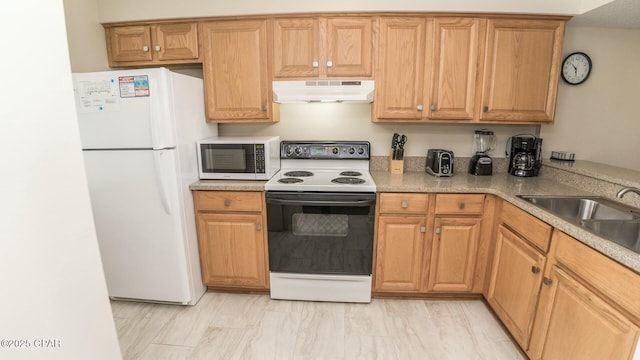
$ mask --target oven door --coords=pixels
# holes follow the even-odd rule
[[[267,211],[269,260],[270,272],[275,273],[342,275],[371,275],[374,233],[375,193],[274,192],[270,191],[266,193]]]

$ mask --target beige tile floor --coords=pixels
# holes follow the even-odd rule
[[[160,360],[165,359],[363,359],[403,360],[408,359],[433,360],[492,359],[524,359],[481,300],[415,300],[375,299],[369,304],[353,304],[272,300],[268,295],[234,294],[207,292],[196,306],[188,307],[116,301],[111,303],[124,359]]]

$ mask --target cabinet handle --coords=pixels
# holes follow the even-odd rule
[[[223,201],[225,207],[227,207],[231,205],[231,200],[229,199],[224,199],[224,203]]]
[[[551,285],[553,281],[551,278],[544,277],[543,280],[543,284],[546,285]]]
[[[418,111],[422,111],[423,109],[423,105],[417,105],[417,109]]]
[[[422,233],[426,233],[426,226],[421,226],[420,231]]]
[[[267,106],[266,105],[262,105],[261,108],[262,111],[267,111]]]
[[[256,224],[256,231],[261,231],[262,229],[261,224]]]
[[[408,208],[408,203],[404,201],[401,202],[401,207],[405,209]]]
[[[459,202],[458,204],[458,208],[461,210],[463,210],[465,207],[465,203],[463,202]]]
[[[483,106],[483,112],[488,112],[489,111],[489,107],[487,106]]]
[[[144,45],[142,49],[144,52],[148,52],[149,51],[149,47],[145,45],[145,47]]]
[[[327,62],[327,67],[331,68],[333,65],[332,61],[330,60],[328,61]]]
[[[435,229],[435,233],[437,234],[441,234],[441,229],[442,228],[438,227]]]
[[[319,66],[319,62],[317,61],[313,61],[312,63],[312,67],[314,68],[318,68]]]
[[[531,270],[533,274],[537,274],[539,273],[541,269],[537,266],[533,265],[531,268]]]
[[[437,111],[437,106],[434,104],[432,104],[431,107],[431,111]]]
[[[155,51],[158,52],[162,51],[161,50],[161,49],[160,45],[156,45],[155,47]]]

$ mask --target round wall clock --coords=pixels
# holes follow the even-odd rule
[[[575,52],[568,55],[563,61],[561,74],[564,81],[571,85],[577,85],[583,83],[589,77],[592,67],[592,62],[588,55],[582,52]]]

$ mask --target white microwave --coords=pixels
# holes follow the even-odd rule
[[[279,136],[241,137],[231,137],[217,136],[197,141],[197,149],[200,179],[228,179],[251,180],[267,180],[280,170]]]

